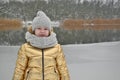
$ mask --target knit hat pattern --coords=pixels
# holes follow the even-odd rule
[[[33,31],[37,28],[44,27],[50,30],[51,30],[51,21],[49,17],[42,11],[38,11],[36,17],[33,19],[32,24],[32,31]]]

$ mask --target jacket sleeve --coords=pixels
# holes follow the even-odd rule
[[[59,52],[57,56],[57,65],[60,76],[60,80],[70,80],[69,72],[67,66],[64,54],[62,50],[61,46],[59,46]]]
[[[25,70],[27,66],[28,59],[26,55],[25,54],[25,49],[24,45],[22,45],[18,52],[18,56],[16,62],[16,66],[14,72],[13,79],[11,80],[23,80],[24,78],[25,73],[24,75],[25,71]]]

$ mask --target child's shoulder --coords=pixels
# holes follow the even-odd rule
[[[26,48],[32,46],[28,43],[25,43],[20,46]]]
[[[62,45],[58,43],[58,44],[55,45],[55,48],[61,49],[62,47]]]
[[[59,43],[54,46],[56,47],[60,47],[61,45]]]

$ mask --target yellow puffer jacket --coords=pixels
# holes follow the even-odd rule
[[[18,53],[18,59],[17,57],[16,65],[14,73],[13,80],[42,80],[42,50],[39,48],[32,47],[32,46],[28,44],[30,43],[26,43],[22,45]],[[53,46],[55,47],[43,49],[44,55],[44,80],[70,80],[70,79],[66,63],[64,53],[63,55],[62,49],[60,45],[61,44],[56,44],[58,45]]]

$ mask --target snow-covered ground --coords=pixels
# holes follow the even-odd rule
[[[120,43],[119,41],[117,42],[106,42],[102,43],[84,44],[67,45],[63,45],[63,49],[65,54],[68,66],[68,67],[70,74],[71,80],[120,80]],[[1,46],[0,49],[0,80],[12,80],[13,73],[17,56],[17,51],[18,53],[19,46],[8,46],[10,47],[5,46]]]

